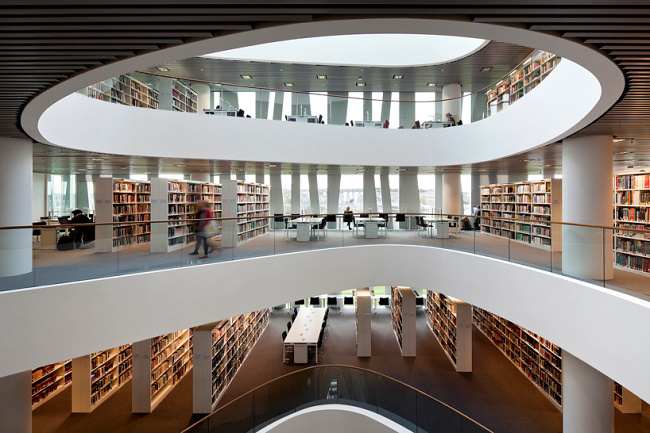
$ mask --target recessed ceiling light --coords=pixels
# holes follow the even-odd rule
[[[187,165],[183,164],[176,164],[177,167],[184,167]]]
[[[493,70],[493,67],[483,67],[478,71],[481,72],[489,72]]]
[[[277,164],[268,164],[265,166],[270,167],[277,167]]]
[[[616,143],[624,141],[624,139],[620,138],[614,138],[613,141],[614,142]]]
[[[252,79],[252,76],[250,75],[240,75],[241,78],[247,80],[248,80]]]
[[[532,160],[528,159],[523,159],[520,161],[524,162],[528,162]]]
[[[408,169],[406,168],[399,168],[398,171],[405,171]]]
[[[159,68],[157,65],[156,69],[162,72],[169,72],[170,70],[169,68],[161,66]]]
[[[480,169],[477,171],[481,172],[485,172],[488,170],[486,169]]]
[[[548,165],[544,165],[544,167],[552,167],[555,165],[551,164],[546,164]]]
[[[86,171],[86,169],[84,168],[79,168],[76,170],[81,171]]]
[[[435,83],[430,82],[428,84],[427,82],[427,87],[433,87],[437,85],[437,83],[433,82]]]
[[[317,79],[321,80],[325,80],[327,79],[327,75],[317,75]]]
[[[356,86],[360,87],[364,87],[366,83],[362,82],[358,82],[357,81]]]
[[[618,155],[624,155],[629,153],[631,152],[623,151],[619,151],[621,152],[616,152],[613,154]]]
[[[403,79],[404,77],[404,75],[400,75],[402,74],[398,75],[393,75],[393,79]]]
[[[293,87],[294,85],[293,83],[289,82],[288,83],[284,83],[284,86],[289,87]]]
[[[92,158],[93,161],[103,161],[103,158]]]

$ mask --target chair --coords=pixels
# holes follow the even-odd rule
[[[305,299],[299,299],[294,302],[294,305],[305,305]]]
[[[315,306],[320,307],[321,305],[321,298],[318,296],[314,296],[316,297],[311,297],[309,303],[310,306]]]
[[[360,218],[369,218],[369,214],[360,214]]]
[[[274,220],[273,218],[274,223],[275,223],[273,228],[276,229],[277,229],[278,224],[277,223],[280,223],[280,227],[282,222],[283,223],[286,231],[288,223],[288,218],[283,217],[283,214],[276,214],[278,213],[274,214]]]
[[[290,331],[291,330],[292,322],[290,321],[288,322],[287,323],[287,327],[288,329],[286,330]]]
[[[328,308],[331,307],[339,309],[339,307],[338,298],[335,296],[328,296],[327,300],[327,304]]]
[[[327,223],[332,222],[336,223],[337,219],[337,215],[333,214],[330,214],[325,216]],[[335,226],[334,228],[336,228]]]
[[[397,213],[395,217],[395,223],[404,223],[406,222],[406,218],[405,214],[401,213]],[[398,227],[400,226],[398,225],[397,225]]]
[[[378,300],[378,305],[387,307],[390,305],[388,296],[380,296]]]
[[[420,216],[416,216],[415,218],[418,231],[418,236],[422,230],[426,233],[426,234],[428,238],[429,232],[429,225],[424,221],[424,217]]]
[[[344,296],[343,301],[343,305],[346,306],[353,306],[354,304],[354,297],[352,296]]]
[[[415,299],[415,303],[416,307],[424,307],[425,303],[425,297],[421,296],[417,296]]]
[[[287,331],[283,331],[282,334],[282,341],[284,341],[285,340],[287,335]]]
[[[36,240],[40,240],[41,234],[41,229],[33,229],[33,237],[35,237],[38,239]],[[42,226],[47,225],[47,222],[45,221],[40,221],[32,223],[35,226]]]
[[[459,217],[453,217],[449,216],[447,217],[453,221],[449,223],[449,233],[455,237],[460,237],[460,224]]]
[[[381,223],[381,221],[378,225],[379,228],[384,228],[385,233],[387,231],[389,216],[387,213],[382,213],[378,216],[383,219],[384,219],[385,222]]]
[[[286,230],[285,235],[285,239],[287,239],[290,237],[292,229],[293,230],[297,230],[297,226],[296,224],[292,224],[288,221],[285,221],[285,228]],[[291,220],[301,217],[300,216],[299,214],[291,214]]]
[[[295,312],[293,315],[292,313],[291,319],[292,324],[295,320],[296,316]]]
[[[323,234],[323,238],[325,238],[327,234],[326,228],[327,224],[327,217],[323,217],[322,221],[313,229],[321,231]]]

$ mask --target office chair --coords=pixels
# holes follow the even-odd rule
[[[346,306],[354,306],[354,297],[352,296],[344,296],[343,301],[343,305]]]
[[[37,240],[40,240],[41,234],[41,229],[33,229],[33,237],[36,237]],[[32,223],[35,226],[42,226],[47,225],[47,222],[45,221],[40,221]]]
[[[424,221],[424,217],[419,216],[421,217],[416,216],[415,218],[418,230],[418,236],[420,233],[420,231],[424,230],[425,234],[428,236],[429,225]]]
[[[292,324],[295,320],[296,316],[295,312],[293,315],[292,313],[291,319]]]
[[[315,296],[317,297],[311,297],[310,300],[310,306],[315,306],[320,307],[321,301],[319,296]]]
[[[287,331],[283,331],[282,334],[282,341],[284,341],[285,340],[287,335]]]
[[[291,330],[292,322],[290,321],[288,322],[287,323],[287,327],[288,329],[286,330],[290,331]]]
[[[335,296],[329,296],[327,299],[327,304],[328,308],[331,307],[333,307],[339,309],[338,298]]]
[[[305,305],[305,299],[299,299],[294,302],[294,305]]]
[[[379,296],[378,304],[379,306],[383,306],[387,307],[390,305],[388,296],[381,296],[380,298]]]

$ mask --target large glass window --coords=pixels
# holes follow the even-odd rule
[[[390,107],[389,124],[394,128],[398,128],[404,125],[400,125],[400,120],[399,97],[399,92],[392,92]]]
[[[415,98],[416,102],[415,111],[415,119],[420,121],[421,124],[426,121],[430,121],[435,120],[435,102],[426,102],[435,100],[435,92],[415,92]]]
[[[418,175],[418,182],[420,202],[420,208],[423,213],[435,213],[437,208],[438,209],[442,207],[442,203],[435,203],[435,175],[428,174],[424,175]]]
[[[461,183],[462,205],[461,214],[468,215],[472,215],[471,202],[471,193],[470,195],[471,187],[471,175],[467,174],[468,175],[461,175]]]
[[[239,91],[238,94],[238,102],[239,108],[244,110],[244,116],[249,115],[254,118],[256,115],[256,92],[252,91]]]
[[[54,216],[67,216],[76,206],[76,175],[49,175],[47,183],[47,211]]]
[[[350,98],[356,98],[354,99],[348,99],[347,115],[349,119],[355,122],[366,120],[363,111],[363,100],[358,98],[363,98],[363,92],[350,92],[349,95]]]
[[[339,199],[339,212],[341,213],[349,206],[353,212],[361,212],[363,207],[363,176],[359,175],[341,175],[341,185]]]
[[[322,120],[326,123],[328,123],[328,99],[325,92],[316,92],[309,95],[310,99],[311,111],[312,115],[317,116],[321,115],[323,116]]]
[[[461,119],[463,122],[463,124],[470,124],[472,117],[472,101],[471,92],[463,92],[462,104],[462,108]]]

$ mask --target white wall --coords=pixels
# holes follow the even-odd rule
[[[419,290],[434,289],[497,314],[547,338],[619,383],[646,401],[650,401],[650,377],[646,363],[650,356],[650,340],[646,337],[650,324],[650,302],[558,275],[503,261],[456,251],[407,245],[373,245],[330,249],[264,257],[50,286],[0,293],[0,377],[46,364],[255,310],[314,295],[368,286],[400,284]],[[96,306],[101,299],[102,317],[98,317]],[[66,300],[66,308],[54,308],[62,299]],[[60,335],[67,335],[64,345]],[[159,314],[167,309],[171,314]]]

